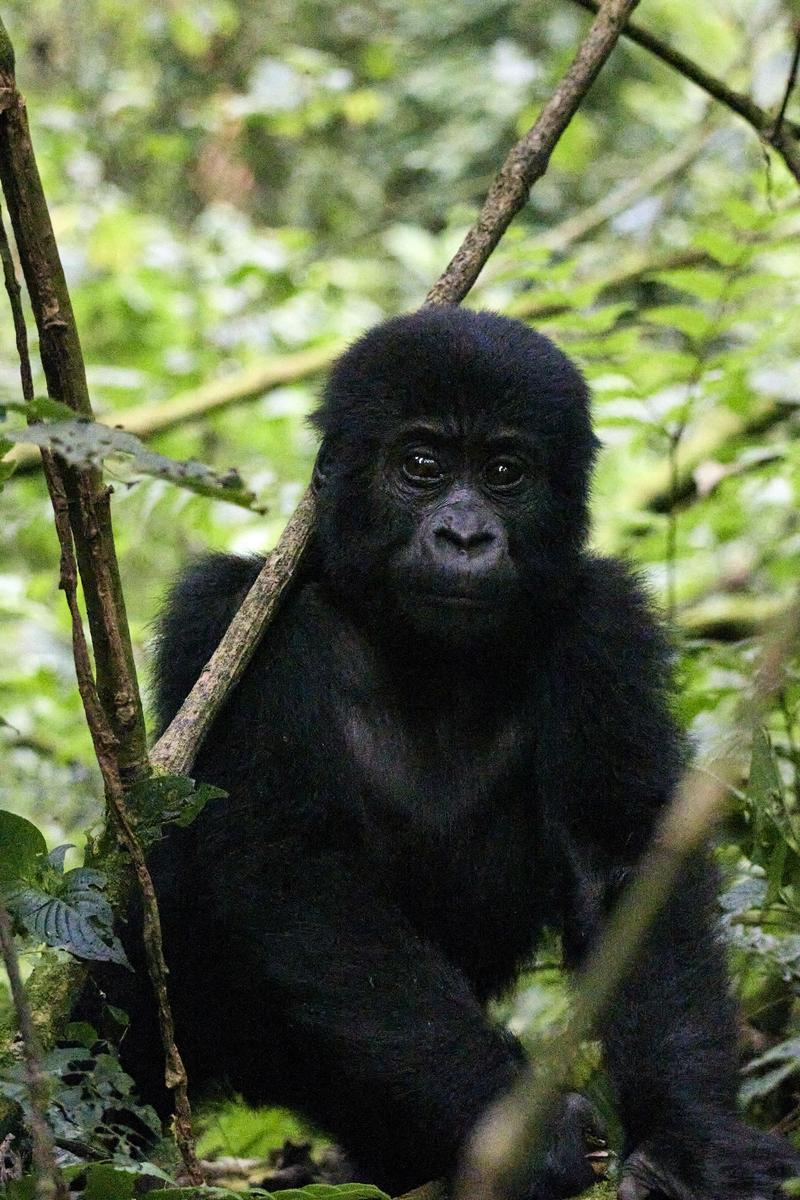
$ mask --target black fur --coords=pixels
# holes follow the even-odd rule
[[[667,649],[627,568],[586,551],[588,481],[595,447],[586,386],[573,364],[545,338],[503,317],[452,309],[431,309],[389,321],[366,335],[336,364],[315,423],[325,439],[318,469],[319,529],[305,572],[214,726],[196,763],[196,775],[229,791],[187,830],[171,832],[150,857],[160,901],[178,1036],[196,1090],[222,1078],[251,1101],[295,1106],[335,1136],[365,1176],[396,1193],[451,1171],[472,1123],[518,1071],[520,1048],[485,1018],[484,1004],[512,984],[546,924],[562,929],[568,960],[579,961],[624,878],[631,873],[683,765],[684,749],[669,712]],[[715,925],[713,872],[698,859],[664,914],[606,1029],[606,1046],[634,1174],[655,1163],[666,1195],[722,1200],[774,1197],[795,1160],[786,1144],[744,1127],[733,1114],[736,1079],[734,1019]],[[156,703],[161,727],[172,718],[258,571],[261,562],[218,556],[190,568],[175,587],[162,618],[156,660]],[[582,1133],[593,1117],[575,1097],[559,1119],[549,1159],[527,1190],[540,1199],[577,1193],[592,1181]],[[135,1019],[123,1051],[134,1073],[155,1088],[161,1069],[153,1020],[132,1001]],[[502,449],[488,454],[486,441],[502,434]]]

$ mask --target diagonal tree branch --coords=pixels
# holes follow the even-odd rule
[[[427,294],[426,304],[459,303],[475,282],[482,268],[514,217],[525,205],[532,185],[545,173],[554,148],[617,42],[627,18],[639,0],[606,0],[598,5],[596,18],[569,69],[532,127],[512,148],[491,186],[479,216],[441,277]]]
[[[691,59],[639,25],[628,22],[623,31],[625,37],[646,49],[742,118],[758,133],[759,137],[781,156],[792,175],[800,184],[800,124],[782,119],[777,120],[748,96],[733,89],[701,67]],[[571,0],[576,4],[592,13],[600,12],[599,0]]]
[[[774,133],[779,135],[785,123],[788,105],[792,94],[796,86],[800,67],[800,21],[795,26],[795,45],[783,97],[774,125]],[[800,133],[795,124],[795,132]]]
[[[625,22],[639,0],[602,0],[601,7],[568,71],[532,127],[511,150],[489,192],[479,216],[462,245],[428,295],[427,304],[457,303],[466,295],[516,213],[525,205],[531,185],[544,174],[554,148],[615,45]],[[172,722],[153,750],[152,761],[169,770],[188,771],[205,735],[228,694],[244,670],[294,576],[313,532],[314,500],[309,489],[204,671]]]

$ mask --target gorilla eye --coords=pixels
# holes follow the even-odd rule
[[[441,465],[437,459],[427,452],[423,451],[414,451],[405,458],[402,465],[402,471],[407,480],[418,485],[432,484],[440,482],[444,473]]]
[[[490,487],[497,489],[503,489],[515,487],[522,482],[525,472],[522,464],[515,459],[507,458],[499,458],[488,463],[484,471],[485,480]]]

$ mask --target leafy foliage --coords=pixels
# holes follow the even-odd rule
[[[287,351],[350,338],[383,315],[416,305],[453,252],[511,138],[529,125],[571,56],[586,15],[555,0],[451,0],[429,7],[392,0],[341,5],[331,0],[212,0],[197,7],[138,0],[119,6],[8,0],[4,6],[84,346],[94,407],[108,428],[122,409],[150,404]],[[796,186],[740,123],[637,48],[621,44],[601,74],[520,219],[501,243],[468,302],[530,319],[578,358],[592,386],[602,448],[594,504],[595,545],[633,558],[674,623],[679,678],[676,705],[703,767],[711,770],[737,705],[751,687],[763,619],[782,611],[796,587],[800,532],[800,325],[800,223]],[[46,842],[76,841],[101,810],[101,790],[75,687],[67,615],[56,593],[57,550],[41,478],[0,463],[0,758],[0,885],[31,889],[45,900],[14,915],[37,938],[77,911],[106,949],[102,888],[46,859]],[[308,378],[163,433],[149,446],[126,450],[113,433],[83,432],[116,488],[113,517],[139,662],[160,596],[181,562],[207,547],[247,552],[272,545],[308,478],[316,446],[305,422],[318,382]],[[766,1124],[798,1122],[797,1040],[800,1032],[799,842],[800,830],[800,675],[795,661],[751,746],[736,746],[742,765],[719,842],[723,920],[746,1021],[742,1101]],[[641,22],[774,112],[783,95],[791,36],[784,3],[650,1]],[[563,1018],[565,995],[555,946],[503,1015],[542,1036]],[[158,806],[186,819],[209,798],[184,781],[154,780],[133,804],[144,840],[159,837]],[[0,408],[23,414],[10,322],[0,323]],[[115,1165],[93,1164],[83,1177],[98,1195],[130,1194],[129,1178]],[[241,506],[224,483],[235,462],[268,512]],[[686,148],[685,162],[651,186],[614,199],[677,151]],[[194,492],[175,486],[176,462],[208,463]],[[244,1152],[254,1128],[244,1121],[211,1151]],[[48,423],[72,419],[55,402],[37,399],[36,417]],[[586,1083],[602,1088],[589,1047]]]
[[[190,825],[209,802],[223,798],[226,794],[223,790],[208,784],[196,785],[194,781],[184,776],[154,775],[136,783],[129,791],[129,802],[135,817],[138,832],[145,845],[159,838],[163,824],[174,824],[184,828]]]
[[[177,462],[148,448],[133,434],[82,419],[70,419],[5,431],[5,439],[12,444],[32,444],[56,453],[72,466],[101,466],[108,458],[128,460],[135,476],[150,476],[166,480],[199,495],[232,503],[256,512],[265,511],[256,501],[254,494],[245,489],[237,472],[232,469],[222,474],[196,461]]]
[[[35,940],[55,949],[66,950],[79,958],[129,965],[120,941],[113,932],[113,912],[105,895],[106,877],[102,872],[84,867],[64,872],[64,856],[68,846],[60,846],[48,856],[42,835],[31,823],[12,813],[0,810],[0,896],[22,931]]]

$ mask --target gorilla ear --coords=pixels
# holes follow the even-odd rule
[[[311,484],[312,492],[316,495],[320,493],[326,481],[332,455],[332,450],[328,438],[323,438],[319,448],[312,472]]]

